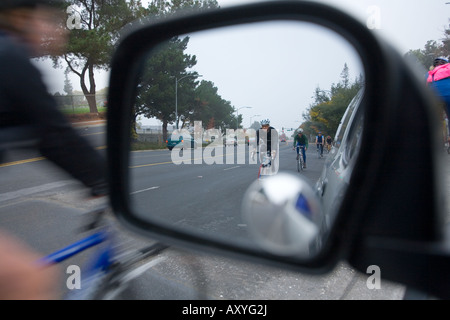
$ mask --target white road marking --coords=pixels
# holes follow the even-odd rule
[[[135,194],[143,192],[152,190],[157,189],[160,187],[158,186],[154,186],[156,187],[152,187],[145,189],[136,191],[131,193],[131,194]]]

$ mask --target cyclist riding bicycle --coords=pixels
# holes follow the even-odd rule
[[[279,138],[278,133],[275,128],[271,127],[269,118],[261,121],[261,128],[256,132],[256,136],[257,148],[259,152],[260,162],[264,165],[265,169],[263,175],[270,175],[278,173],[278,160]]]
[[[67,39],[67,34],[57,18],[65,14],[61,9],[65,2],[54,0],[0,0],[0,135],[3,141],[18,140],[18,134],[24,133],[19,128],[27,129],[30,134],[29,140],[35,141],[41,154],[68,173],[90,190],[92,196],[106,196],[108,192],[106,173],[106,160],[71,125],[63,114],[59,111],[56,101],[48,92],[39,70],[29,59],[51,54],[60,55]],[[58,291],[55,285],[56,273],[49,277],[45,275],[57,271],[52,268],[44,269],[35,263],[37,254],[2,231],[0,235],[0,299],[43,299],[56,298]]]
[[[326,146],[328,151],[330,151],[332,143],[332,139],[331,136],[328,135],[326,139]]]
[[[323,156],[323,150],[324,136],[320,133],[322,132],[318,132],[318,135],[316,137],[316,142],[315,140],[316,145],[321,157]]]
[[[426,76],[426,80],[427,86],[429,86],[441,100],[440,103],[442,107],[445,111],[448,117],[450,117],[450,65],[449,60],[445,57],[438,57],[434,59],[433,65],[427,73]]]
[[[295,150],[296,148],[297,154],[297,161],[299,158],[299,151],[301,148],[302,152],[303,162],[303,167],[306,168],[306,151],[308,148],[308,141],[307,137],[303,133],[303,129],[300,128],[294,138],[293,146],[293,150]]]

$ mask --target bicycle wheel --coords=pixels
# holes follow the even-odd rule
[[[297,154],[298,158],[296,162],[297,162],[297,171],[300,172],[301,168],[300,170],[301,166],[301,159],[300,161],[301,156],[299,153],[298,156]]]

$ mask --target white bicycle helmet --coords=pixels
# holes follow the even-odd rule
[[[269,119],[265,119],[260,122],[262,126],[263,125],[270,125],[270,120]]]

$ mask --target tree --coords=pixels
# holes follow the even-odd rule
[[[192,115],[196,120],[201,120],[203,124],[207,123],[212,118],[214,118],[215,127],[223,131],[227,128],[234,128],[237,119],[234,116],[234,109],[229,101],[224,100],[218,93],[218,88],[210,81],[203,80],[197,88],[195,93],[197,100]]]
[[[326,91],[323,90],[322,91],[318,85],[315,90],[313,98],[314,100],[314,104],[319,104],[328,102],[330,99],[330,98]]]
[[[338,128],[341,119],[351,101],[363,85],[363,79],[362,75],[352,83],[349,81],[349,70],[346,63],[341,73],[341,80],[336,84],[332,84],[330,90],[322,90],[318,87],[316,88],[313,102],[307,112],[302,115],[305,121],[301,126],[306,132],[311,133],[321,132],[333,136]]]
[[[68,106],[73,106],[73,87],[68,77],[68,69],[66,69],[65,73],[65,77],[63,91],[65,92],[65,96],[58,99],[61,99],[63,105]]]
[[[446,51],[443,45],[434,40],[428,40],[423,49],[409,50],[405,55],[406,58],[410,58],[413,57],[418,62],[420,66],[427,70],[433,65],[433,61],[435,57],[442,56],[447,56]]]
[[[179,118],[185,119],[189,113],[189,106],[193,105],[195,101],[195,97],[193,93],[196,85],[195,80],[199,75],[193,72],[189,73],[185,70],[192,68],[196,63],[196,57],[184,53],[189,41],[188,36],[183,39],[174,38],[155,49],[146,61],[143,67],[143,73],[138,88],[138,93],[135,108],[135,116],[142,115],[148,118],[155,118],[159,120],[163,123],[163,135],[164,141],[167,137],[167,127],[169,123],[173,123],[179,119],[175,119],[175,94],[176,90],[175,86],[177,83],[178,109]],[[183,78],[180,82],[177,81]]]
[[[65,74],[64,87],[63,89],[67,96],[69,96],[73,94],[73,87],[68,77],[68,69],[66,69]]]
[[[345,62],[344,67],[341,73],[341,83],[344,88],[348,88],[350,82],[349,75],[349,70],[347,65]]]
[[[195,97],[196,80],[199,74],[187,71],[196,64],[196,57],[184,54],[189,38],[185,37],[184,39],[174,38],[165,44],[160,46],[145,63],[144,70],[138,89],[138,94],[135,109],[135,119],[140,115],[150,118],[155,118],[163,122],[163,139],[167,140],[167,125],[175,122],[178,128],[178,121],[182,120],[181,128],[192,121],[193,115],[198,114],[199,108],[204,108],[207,103]],[[166,18],[171,15],[180,13],[184,11],[205,10],[218,7],[217,0],[152,0],[145,11],[149,14],[140,21],[148,21]],[[175,109],[177,109],[178,118],[176,119]],[[175,107],[175,98],[178,103]]]
[[[194,11],[208,10],[210,9],[219,8],[218,4],[216,0],[159,0],[152,0],[149,5],[148,8],[153,17],[156,18],[165,17],[176,14],[187,13]]]
[[[98,113],[96,101],[96,88],[94,72],[97,70],[109,70],[111,56],[120,34],[120,30],[126,25],[144,16],[149,11],[143,8],[140,0],[66,0],[65,2],[68,7],[69,16],[67,22],[67,27],[71,29],[66,52],[61,56],[52,56],[55,65],[59,65],[62,59],[67,65],[68,69],[79,77],[80,81],[80,87],[88,102],[89,108],[91,113]]]

